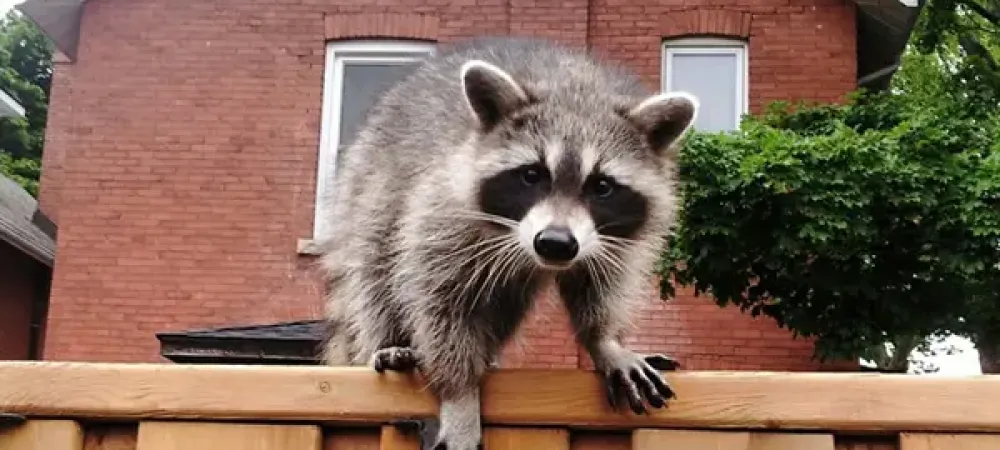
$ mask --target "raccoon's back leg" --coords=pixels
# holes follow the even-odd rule
[[[333,357],[347,359],[351,365],[369,364],[378,369],[406,370],[407,356],[405,351],[399,352],[391,349],[409,348],[411,344],[410,333],[401,319],[398,304],[393,298],[384,277],[375,271],[369,269],[342,273],[329,281],[328,307],[329,321],[336,326],[335,334],[329,337],[327,352]],[[397,353],[387,368],[377,362],[388,356],[392,356]]]
[[[351,365],[354,358],[353,339],[351,335],[353,331],[349,324],[345,302],[337,299],[342,297],[344,292],[343,279],[345,275],[342,271],[328,267],[325,276],[324,307],[325,311],[322,346],[320,350],[322,363],[331,366],[342,366]]]
[[[355,317],[355,347],[357,351],[355,358],[358,363],[366,363],[376,369],[405,370],[412,368],[416,353],[411,348],[411,336],[401,319],[397,304],[388,298],[392,293],[383,288],[370,287],[371,295],[358,305]]]
[[[414,311],[415,321],[418,325],[414,327],[414,342],[420,351],[419,368],[427,378],[431,389],[441,401],[439,416],[440,426],[433,450],[469,450],[482,449],[480,385],[483,376],[493,365],[502,347],[516,330],[530,307],[539,287],[538,280],[525,273],[512,275],[510,281],[484,294],[480,291],[489,279],[489,273],[484,273],[481,280],[474,277],[478,289],[464,297],[447,296]],[[455,309],[458,305],[482,305],[472,310]],[[481,295],[490,296],[475,299],[471,297]]]
[[[357,356],[359,360],[364,360],[377,371],[381,372],[385,370],[400,371],[411,371],[417,366],[417,352],[412,346],[411,333],[402,319],[398,301],[393,298],[393,294],[383,282],[381,286],[371,286],[367,289],[370,293],[368,300],[360,305],[358,312],[358,331],[357,335],[359,352]]]
[[[433,450],[474,450],[482,448],[482,435],[480,413],[480,381],[492,358],[491,343],[469,323],[450,323],[445,316],[424,313],[420,319],[425,321],[425,327],[418,329],[415,335],[417,345],[426,350],[419,360],[421,372],[427,377],[431,391],[440,399],[439,428]]]

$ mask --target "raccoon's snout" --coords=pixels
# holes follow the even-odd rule
[[[560,263],[567,263],[574,259],[579,251],[579,244],[569,229],[564,227],[548,227],[537,234],[534,239],[534,248],[537,254],[543,258],[550,261]]]

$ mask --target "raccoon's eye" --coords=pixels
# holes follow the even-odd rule
[[[606,198],[610,196],[614,191],[614,187],[613,183],[609,180],[605,178],[601,178],[596,181],[593,185],[593,191],[595,195],[601,198]]]
[[[528,186],[532,186],[538,183],[542,180],[542,176],[538,169],[531,167],[521,170],[521,179],[524,184]]]

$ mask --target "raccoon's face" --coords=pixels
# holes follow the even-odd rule
[[[543,269],[563,270],[609,249],[625,249],[639,237],[651,222],[662,216],[655,213],[673,193],[672,180],[664,177],[663,166],[672,164],[670,147],[691,125],[698,107],[696,98],[684,93],[655,95],[638,102],[588,110],[582,110],[539,99],[500,68],[481,61],[470,61],[463,66],[461,75],[467,102],[480,127],[476,154],[477,205],[481,212],[494,217],[516,236],[521,248]]]

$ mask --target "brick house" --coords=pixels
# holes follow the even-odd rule
[[[49,285],[51,279],[55,248],[55,226],[39,209],[36,199],[12,179],[0,174],[0,360],[17,360],[40,359]],[[25,108],[6,92],[0,89],[0,118],[25,118]]]
[[[156,361],[162,357],[156,334],[171,351],[230,353],[296,352],[315,339],[311,326],[321,311],[321,288],[315,277],[310,237],[319,232],[313,219],[324,212],[315,199],[326,190],[325,177],[339,149],[344,148],[375,95],[393,80],[399,66],[419,60],[446,43],[469,36],[513,34],[542,36],[589,48],[636,70],[653,87],[689,90],[701,96],[704,112],[696,126],[701,129],[736,128],[740,114],[757,111],[773,100],[836,100],[859,85],[881,89],[891,76],[918,10],[895,0],[567,0],[558,2],[498,0],[280,0],[269,2],[242,0],[30,0],[18,7],[44,29],[59,50],[55,68],[40,199],[61,227],[44,356],[49,360]],[[637,350],[669,352],[691,369],[823,370],[857,365],[822,366],[811,360],[812,343],[795,339],[766,319],[755,319],[684,292],[666,304],[652,296],[631,344]],[[523,330],[526,352],[507,351],[503,366],[586,367],[557,302],[542,301]],[[274,350],[288,342],[298,350]]]
[[[17,360],[40,359],[48,294],[48,287],[51,279],[55,248],[55,229],[39,209],[36,200],[19,185],[7,177],[0,175],[0,360]]]

